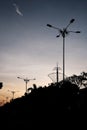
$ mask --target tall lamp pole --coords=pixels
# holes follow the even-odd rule
[[[71,19],[69,23],[65,28],[61,29],[49,24],[47,24],[47,26],[55,29],[58,30],[59,34],[55,37],[60,37],[60,34],[63,38],[63,82],[65,79],[65,38],[67,34],[72,33],[80,33],[80,31],[68,31],[67,29],[70,25],[71,24],[75,21],[75,19]]]
[[[26,87],[25,85],[26,89],[26,94],[27,92],[27,85],[30,80],[37,80],[35,78],[31,79],[18,77],[16,78],[23,79],[25,82]]]

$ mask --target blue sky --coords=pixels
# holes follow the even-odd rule
[[[16,78],[19,76],[23,78],[36,78],[36,80],[35,81],[31,81],[28,83],[28,87],[31,87],[34,82],[37,86],[41,86],[47,85],[52,82],[50,78],[48,76],[49,73],[56,72],[52,69],[56,66],[57,62],[58,64],[61,68],[61,74],[62,72],[62,37],[56,38],[58,31],[54,29],[50,28],[46,26],[48,23],[62,29],[62,28],[66,27],[70,20],[73,18],[75,19],[74,23],[72,23],[68,29],[68,30],[75,31],[79,30],[82,32],[79,34],[71,33],[66,37],[65,42],[65,74],[68,76],[75,74],[79,74],[83,71],[87,71],[87,31],[87,1],[85,0],[0,0],[0,81],[3,82],[4,87],[0,91],[1,94],[6,95],[8,94],[7,89],[20,91],[20,94],[16,96],[22,95],[25,91],[25,84],[23,80],[20,80]]]

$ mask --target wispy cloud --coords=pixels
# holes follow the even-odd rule
[[[17,14],[21,16],[23,16],[23,14],[20,10],[17,4],[15,3],[13,3],[13,5],[15,8]]]

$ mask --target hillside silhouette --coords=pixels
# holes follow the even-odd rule
[[[61,130],[64,126],[64,129],[69,128],[70,130],[70,124],[73,129],[78,123],[77,122],[77,121],[81,122],[81,120],[85,118],[87,115],[87,88],[80,89],[76,84],[69,82],[71,81],[66,80],[66,81],[58,83],[52,83],[48,86],[40,87],[36,87],[35,84],[32,90],[27,93],[26,93],[21,97],[10,101],[10,103],[6,103],[4,106],[0,107],[0,120],[2,128],[6,127],[8,129],[17,129],[15,128],[32,129],[59,129],[61,126]]]

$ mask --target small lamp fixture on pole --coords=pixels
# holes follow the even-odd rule
[[[20,92],[18,91],[11,90],[13,91],[9,90],[8,91],[12,93],[12,100],[14,99],[14,95],[16,92]]]

